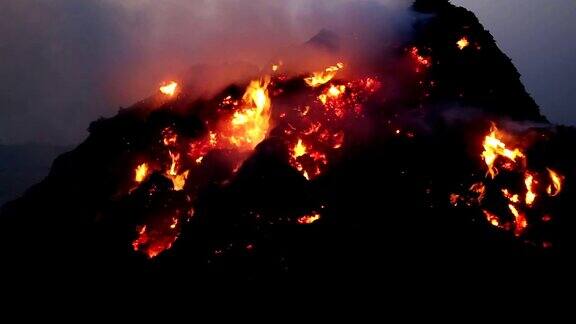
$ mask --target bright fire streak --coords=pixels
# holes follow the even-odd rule
[[[494,164],[498,157],[501,156],[515,162],[517,158],[523,158],[524,156],[520,150],[516,148],[513,150],[508,149],[504,143],[498,138],[498,130],[493,124],[490,134],[486,136],[483,144],[484,150],[482,156],[488,168],[488,171],[492,178],[494,178],[498,172]]]
[[[537,195],[536,194],[533,190],[534,190],[533,186],[534,182],[534,176],[531,174],[527,172],[525,176],[525,185],[527,190],[525,200],[526,205],[528,206],[532,206]]]
[[[139,183],[143,182],[146,178],[148,174],[148,167],[147,163],[143,163],[139,165],[138,165],[136,169],[135,170],[135,181]]]
[[[326,104],[328,99],[331,98],[337,98],[346,91],[346,87],[343,85],[336,86],[332,85],[326,92],[320,95],[319,95],[318,99],[324,104]]]
[[[171,158],[172,161],[171,164],[169,171],[166,173],[171,176],[175,176],[177,175],[177,171],[176,171],[178,164],[178,162],[180,158],[180,154],[178,153],[172,153],[169,149],[169,154]]]
[[[467,38],[466,37],[462,37],[457,43],[458,48],[461,50],[462,50],[468,46],[469,44],[469,42]]]
[[[308,77],[304,79],[307,84],[312,87],[317,87],[321,85],[325,84],[330,81],[334,78],[338,71],[344,68],[344,63],[337,63],[335,66],[331,66],[320,72],[313,72],[312,76]]]
[[[243,97],[245,107],[240,111],[235,112],[231,121],[233,135],[229,138],[231,143],[237,146],[252,149],[265,138],[269,127],[269,123],[271,112],[271,104],[267,88],[270,78],[266,78],[262,81],[252,81],[248,87]]]
[[[486,219],[492,226],[499,227],[500,225],[499,217],[492,213],[486,210],[483,210],[484,216],[485,214]]]
[[[159,88],[160,92],[168,96],[174,96],[178,87],[178,83],[172,81]]]
[[[301,139],[299,139],[293,150],[293,156],[295,159],[306,154],[307,153],[307,149],[305,145],[303,143]]]
[[[320,218],[320,214],[318,213],[314,213],[316,214],[301,216],[303,217],[298,218],[298,224],[311,224],[319,220]]]
[[[172,176],[171,177],[173,184],[173,186],[175,191],[180,191],[184,189],[185,184],[188,177],[189,171],[186,171],[178,175]]]
[[[551,181],[552,179],[552,184],[547,187],[547,191],[548,195],[552,196],[556,196],[561,192],[562,188],[562,176],[561,176],[557,173],[551,169],[547,168]]]
[[[524,231],[528,225],[526,218],[524,214],[519,212],[516,207],[512,204],[507,205],[514,216],[515,220],[515,234],[516,236],[520,236]]]

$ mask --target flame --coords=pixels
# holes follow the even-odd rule
[[[320,215],[319,213],[314,213],[310,215],[306,215],[298,218],[298,224],[311,224],[319,220],[321,216]]]
[[[468,37],[462,37],[457,43],[458,48],[461,50],[462,50],[468,46],[469,46],[469,42],[467,38]]]
[[[172,81],[164,85],[159,88],[159,91],[163,94],[170,97],[174,96],[178,87],[178,83]]]
[[[138,165],[136,169],[135,170],[135,181],[139,183],[143,182],[146,178],[148,174],[148,167],[147,163],[143,163],[139,165]]]
[[[527,220],[524,214],[519,212],[517,208],[512,204],[509,204],[508,206],[513,215],[515,220],[514,221],[515,226],[514,233],[516,236],[520,236],[528,226]]]
[[[334,86],[336,85],[331,85],[331,87],[326,91],[318,96],[318,98],[324,105],[327,103],[328,99],[335,99],[337,98],[346,91],[346,87],[344,85]]]
[[[526,205],[528,206],[532,206],[537,196],[537,195],[534,191],[534,176],[528,172],[526,172],[524,182],[527,190],[525,200]]]
[[[513,194],[508,191],[508,189],[502,189],[502,192],[505,198],[507,198],[510,202],[514,203],[518,203],[520,202],[519,195],[517,194]]]
[[[175,176],[177,175],[177,171],[176,171],[180,157],[180,154],[178,153],[171,153],[173,152],[169,150],[169,154],[171,158],[171,165],[169,171],[166,173],[171,176]]]
[[[303,143],[301,139],[299,139],[297,144],[294,147],[293,152],[293,156],[295,159],[306,154],[307,153],[307,149],[305,145]]]
[[[311,87],[317,87],[321,85],[326,84],[334,78],[338,71],[344,68],[344,64],[339,62],[334,66],[327,67],[324,71],[318,72],[314,72],[311,76],[304,79],[307,85]]]
[[[547,188],[547,194],[553,197],[556,196],[561,192],[562,188],[563,177],[556,172],[549,168],[547,168],[550,178],[552,182]]]
[[[501,226],[499,217],[496,215],[486,210],[483,210],[483,212],[485,216],[487,221],[492,225],[496,227],[500,227]]]
[[[524,156],[520,150],[516,148],[513,150],[508,149],[504,143],[499,139],[499,131],[494,124],[491,129],[490,134],[486,136],[483,144],[484,150],[482,156],[488,168],[488,171],[492,178],[494,178],[498,172],[497,168],[494,165],[498,157],[504,157],[512,161],[512,162],[516,162],[516,158],[523,158]]]
[[[231,127],[232,135],[228,137],[231,144],[241,148],[252,149],[265,138],[270,125],[269,123],[271,112],[271,102],[269,97],[267,88],[269,83],[269,77],[259,81],[252,81],[248,87],[243,97],[244,106],[241,110],[234,113],[231,122]]]
[[[165,146],[172,146],[176,144],[178,136],[169,126],[162,131],[163,137],[162,141]]]

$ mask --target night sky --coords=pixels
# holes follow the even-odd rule
[[[58,0],[49,1],[31,0],[1,0],[0,6],[0,143],[43,143],[72,144],[80,142],[85,136],[89,122],[101,116],[113,116],[120,106],[126,106],[151,94],[160,82],[175,75],[195,63],[239,59],[255,62],[265,60],[282,47],[300,43],[335,21],[347,21],[341,1],[263,1],[166,0],[161,2],[149,0],[110,0],[94,1]],[[574,36],[576,32],[576,2],[568,0],[454,0],[456,4],[464,5],[475,12],[495,37],[500,47],[511,57],[523,76],[524,83],[551,121],[576,126],[576,87],[572,77],[576,71]],[[399,9],[395,19],[406,20]],[[398,0],[379,0],[383,2],[407,2]]]

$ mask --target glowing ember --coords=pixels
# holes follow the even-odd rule
[[[547,191],[548,195],[552,196],[556,196],[561,192],[562,188],[563,177],[561,176],[556,172],[549,168],[547,168],[550,178],[552,183],[547,187]]]
[[[457,43],[458,48],[461,50],[462,50],[468,46],[469,46],[469,42],[467,38],[466,37],[462,37]]]
[[[514,222],[515,226],[514,233],[516,236],[520,236],[524,231],[527,228],[528,224],[526,218],[524,214],[519,212],[516,207],[512,204],[509,204],[508,206],[514,217]]]
[[[490,134],[486,136],[483,144],[484,150],[482,156],[485,162],[488,167],[488,171],[492,178],[494,178],[498,172],[497,168],[495,167],[495,163],[499,157],[503,157],[512,161],[515,162],[517,158],[523,158],[524,156],[520,150],[516,148],[513,150],[508,149],[504,143],[499,139],[499,131],[493,124]]]
[[[170,97],[174,96],[178,87],[178,83],[172,81],[164,85],[159,88],[159,91],[163,94]]]
[[[431,62],[430,58],[425,57],[421,55],[418,48],[416,47],[412,47],[412,50],[411,48],[410,53],[413,59],[419,64],[425,67],[429,67],[431,66]],[[417,69],[416,72],[419,72],[419,69]]]
[[[320,215],[319,213],[314,213],[314,214],[302,216],[303,217],[298,218],[298,224],[311,224],[319,220],[321,216]]]
[[[314,72],[311,76],[304,79],[307,84],[312,87],[317,87],[327,83],[333,79],[339,70],[344,68],[344,63],[338,63],[334,66],[331,66],[320,72]]]
[[[138,165],[135,171],[135,178],[134,180],[139,183],[143,182],[146,178],[148,174],[148,167],[147,163],[143,163],[139,165]]]

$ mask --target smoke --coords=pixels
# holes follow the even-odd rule
[[[243,62],[262,68],[270,59],[291,52],[323,29],[332,31],[342,38],[345,48],[354,48],[351,52],[342,51],[342,55],[357,59],[360,53],[378,51],[391,43],[409,27],[411,20],[407,18],[410,1],[393,0],[365,1],[335,0],[298,0],[294,1],[266,0],[167,0],[163,1],[141,0],[117,0],[85,1],[63,0],[44,1],[36,0],[4,0],[0,4],[0,101],[2,108],[0,123],[0,142],[15,143],[32,142],[75,143],[85,137],[88,123],[100,116],[112,116],[119,106],[126,106],[151,94],[162,80],[176,77],[190,66],[201,63],[221,65]]]

